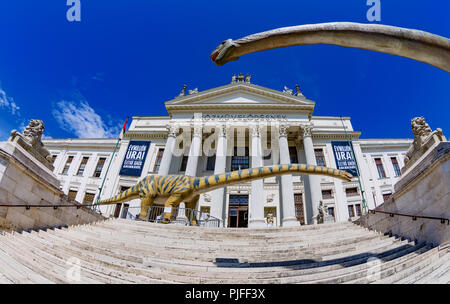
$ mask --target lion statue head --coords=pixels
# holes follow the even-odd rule
[[[40,143],[43,132],[45,128],[45,126],[42,120],[30,120],[29,124],[22,133],[24,138],[33,146],[37,143]]]
[[[425,121],[425,117],[416,117],[411,120],[411,127],[414,137],[414,142],[418,144],[421,144],[432,132],[431,128],[429,126]]]

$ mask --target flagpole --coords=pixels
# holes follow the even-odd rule
[[[109,171],[109,169],[115,154],[118,146],[125,131],[125,129],[127,124],[128,116],[125,122],[121,133],[115,145],[113,152],[109,161],[107,169],[103,178],[102,183],[99,189],[99,193],[97,197],[95,204],[94,202],[93,210],[95,211],[98,205],[100,198],[104,185],[105,181]]]
[[[340,118],[346,137],[347,140],[349,144],[353,159],[354,159],[356,166],[357,175],[358,179],[359,187],[361,192],[363,212],[362,213],[365,211],[367,213],[368,211],[364,194],[364,190],[363,190],[361,181],[360,176],[360,172],[357,160],[354,152],[352,143],[349,137],[343,122],[342,115]]]

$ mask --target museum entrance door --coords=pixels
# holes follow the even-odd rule
[[[244,228],[248,227],[248,195],[230,195],[229,200],[228,227],[235,228]]]

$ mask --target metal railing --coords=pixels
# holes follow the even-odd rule
[[[208,213],[189,208],[185,208],[173,207],[170,219],[170,223],[179,224],[189,226],[216,227],[221,227],[221,220],[212,216]],[[147,217],[145,220],[150,222],[161,223],[165,213],[165,206],[159,206],[155,205],[150,207],[141,207],[143,208],[148,208]],[[126,215],[125,218],[133,220],[143,220],[138,218],[141,208],[140,206],[134,206],[132,207],[127,207]],[[130,209],[139,209],[138,213],[134,214],[130,212]]]
[[[375,210],[371,209],[373,210],[369,210],[369,213],[376,214],[374,213],[378,213],[389,214],[390,217],[394,217],[395,215],[399,216],[410,217],[414,220],[417,220],[418,218],[425,219],[438,220],[443,224],[445,224],[447,221],[447,225],[450,225],[450,219],[446,218],[437,217],[425,216],[415,215],[398,213],[394,212],[384,211],[379,210]]]
[[[188,226],[218,227],[221,227],[222,220],[212,216],[208,213],[188,208],[181,208],[184,212],[178,207],[174,207],[170,219],[170,223],[182,224]],[[59,208],[65,208],[88,209],[101,214],[98,210],[94,210],[94,208],[100,205],[94,204],[60,204],[56,205],[48,204],[0,204],[0,207],[17,208],[24,208],[29,211],[32,208],[52,208],[56,210]],[[152,222],[161,223],[164,215],[165,206],[142,207],[144,208],[150,208],[146,220]],[[131,209],[141,209],[140,205],[131,207],[126,207],[127,209],[125,218],[134,220],[138,220],[139,211],[136,216],[128,210]]]

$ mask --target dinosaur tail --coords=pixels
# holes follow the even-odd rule
[[[116,203],[130,200],[139,197],[139,192],[140,188],[138,184],[122,192],[108,199],[99,201],[99,204],[112,204]]]
[[[207,192],[228,185],[237,184],[254,180],[276,176],[290,174],[306,174],[323,175],[338,178],[349,182],[353,176],[345,171],[326,167],[302,164],[286,164],[284,165],[279,165],[267,166],[256,168],[252,168],[225,173],[202,177],[195,178],[193,186],[195,191],[199,193]]]

